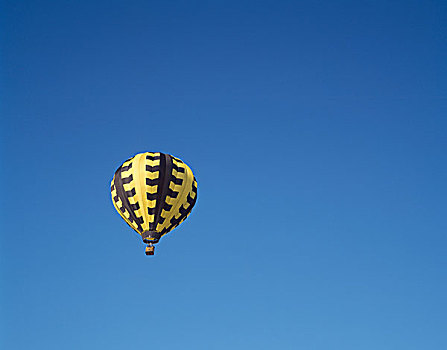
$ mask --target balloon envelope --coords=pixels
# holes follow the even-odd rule
[[[115,208],[128,225],[141,235],[145,243],[157,243],[160,237],[171,231],[187,218],[196,202],[197,196],[197,182],[190,168],[179,159],[171,155],[158,152],[147,152],[138,154],[124,162],[116,171],[111,183],[111,190],[112,200]]]

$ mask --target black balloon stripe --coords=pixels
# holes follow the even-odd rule
[[[167,192],[167,196],[171,197],[172,198],[177,198],[177,197],[179,193],[180,192],[174,191],[173,190],[169,188]]]
[[[176,185],[182,185],[183,183],[183,179],[175,177],[176,176],[172,176],[171,179],[172,182]]]
[[[131,204],[131,206],[132,210],[133,210],[135,211],[140,209],[140,206],[138,202],[134,203],[136,204]]]
[[[147,199],[148,200],[153,201],[151,200],[156,200],[157,198],[157,193],[146,193]]]
[[[178,172],[183,173],[185,173],[185,169],[184,167],[180,167],[173,163],[172,166],[172,168]]]
[[[146,165],[146,171],[153,172],[159,171],[160,167],[159,165],[154,166]]]
[[[191,195],[191,193],[189,193],[187,197],[187,201],[190,205],[194,203],[196,199],[196,197],[193,198]]]
[[[160,155],[150,156],[152,155],[146,155],[146,159],[149,160],[155,160],[160,159]]]
[[[146,178],[146,185],[151,186],[153,186],[158,185],[159,181],[159,179],[158,178],[154,179],[152,179]]]
[[[165,202],[163,205],[163,210],[167,211],[167,212],[171,210],[172,209],[172,205],[169,204]]]
[[[132,197],[136,195],[136,191],[135,188],[133,188],[129,191],[125,191],[127,197]]]
[[[177,225],[180,221],[181,219],[181,215],[179,218],[175,218],[175,216],[172,218],[171,218],[170,222],[172,226],[173,226]]]
[[[121,172],[130,170],[132,168],[132,164],[134,163],[131,163],[127,166],[122,166],[121,168]]]
[[[122,183],[125,184],[129,184],[132,180],[133,182],[133,175],[131,174],[130,176],[123,178],[122,179]]]
[[[185,206],[183,204],[179,209],[179,213],[183,216],[187,214],[187,208],[183,207]],[[188,206],[189,208],[189,205]]]

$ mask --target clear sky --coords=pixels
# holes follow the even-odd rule
[[[24,1],[3,1],[1,5],[1,221],[0,346],[4,349],[147,349],[172,350],[283,349],[344,350],[447,349],[447,139],[447,3],[443,1]],[[143,151],[163,151],[183,159],[193,169],[198,181],[198,203],[186,222],[162,239],[153,258],[144,256],[144,244],[112,208],[109,183],[117,167],[130,156]]]

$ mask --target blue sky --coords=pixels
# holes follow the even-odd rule
[[[446,127],[447,105],[447,7],[444,1],[129,1],[3,1],[1,5],[1,178],[3,184],[0,251],[0,336],[3,349],[212,349],[447,349]],[[198,203],[187,221],[160,241],[155,257],[146,258],[142,242],[114,211],[108,186],[116,168],[130,156],[143,151],[161,151],[175,155],[189,164],[198,179]]]

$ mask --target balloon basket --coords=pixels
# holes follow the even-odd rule
[[[154,255],[154,253],[155,247],[151,245],[147,245],[149,246],[146,246],[145,253],[147,255]]]

